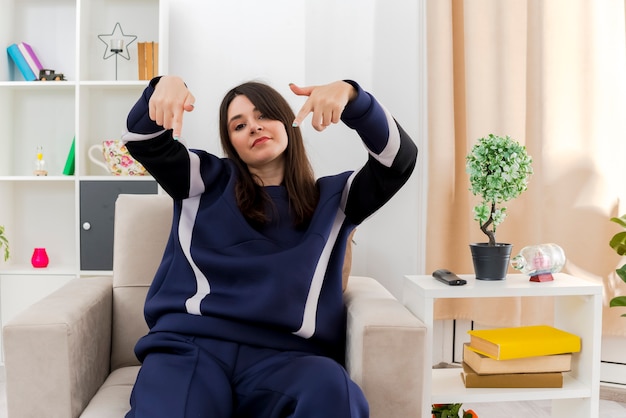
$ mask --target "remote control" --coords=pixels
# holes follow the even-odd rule
[[[452,272],[446,269],[439,269],[434,271],[432,275],[438,280],[446,284],[453,286],[465,285],[467,283],[466,280],[462,279]]]

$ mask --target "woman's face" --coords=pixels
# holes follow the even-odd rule
[[[280,121],[267,119],[245,95],[237,95],[228,106],[227,116],[229,137],[232,144],[238,154],[251,170],[260,170],[270,168],[283,168],[284,162],[284,153],[288,143],[288,138],[284,124]]]

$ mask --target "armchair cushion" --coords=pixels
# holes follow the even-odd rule
[[[140,368],[140,366],[129,366],[120,368],[112,372],[103,384],[84,411],[79,418],[122,418],[130,408],[130,394]]]
[[[424,368],[422,358],[423,348],[426,341],[426,329],[424,324],[414,316],[378,282],[371,278],[351,276],[344,297],[347,310],[347,332],[346,367],[351,377],[363,390],[370,404],[370,417],[418,417],[421,406],[421,384]]]
[[[139,364],[134,354],[134,347],[139,337],[149,332],[143,314],[143,308],[148,289],[161,261],[171,227],[172,211],[172,199],[166,195],[140,195],[122,194],[117,198],[115,216],[113,276],[113,316],[111,369]]]

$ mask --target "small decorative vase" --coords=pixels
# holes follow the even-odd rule
[[[31,263],[33,267],[38,268],[44,268],[48,266],[49,260],[47,253],[45,248],[35,248],[31,259]]]

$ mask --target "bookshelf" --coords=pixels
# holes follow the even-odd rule
[[[553,297],[555,302],[554,326],[580,336],[582,340],[581,352],[572,354],[572,371],[564,374],[564,387],[544,389],[465,388],[462,382],[459,369],[434,369],[424,368],[423,387],[431,389],[424,392],[422,417],[431,417],[430,405],[434,403],[455,403],[504,402],[534,400],[552,400],[552,417],[598,418],[599,408],[600,357],[602,298],[602,285],[562,273],[557,273],[553,282],[540,283],[530,282],[528,276],[520,274],[508,275],[505,281],[486,281],[476,280],[473,275],[458,275],[469,282],[463,286],[448,286],[427,275],[404,277],[403,300],[406,307],[425,323],[428,330],[426,349],[424,353],[424,364],[432,364],[434,312],[434,301],[439,298],[463,298],[522,297],[526,296]]]
[[[84,208],[87,202],[101,209],[98,216],[105,217],[112,213],[116,193],[134,192],[143,193],[156,193],[156,184],[151,177],[114,177],[90,161],[86,150],[106,139],[118,139],[123,132],[127,113],[148,82],[138,78],[137,42],[155,41],[159,43],[159,68],[161,73],[167,72],[168,20],[168,0],[0,0],[0,44],[6,50],[0,56],[0,122],[4,132],[0,139],[0,225],[4,225],[11,245],[11,257],[8,262],[0,261],[0,292],[2,296],[2,323],[19,310],[43,296],[31,288],[40,286],[43,278],[48,292],[75,277],[110,274],[110,268],[91,265],[85,261],[84,253],[94,250],[86,247]],[[44,67],[64,74],[66,81],[25,81],[7,54],[6,47],[22,41],[31,45]],[[111,33],[117,21],[121,24],[124,33],[136,35],[138,39],[128,47],[131,60],[118,59],[116,79],[115,58],[103,59],[106,46],[97,35]],[[51,263],[47,269],[34,269],[29,261],[35,247],[46,247]],[[38,145],[42,146],[48,176],[33,176]],[[62,174],[73,138],[75,138],[75,175],[67,176]],[[108,190],[102,200],[85,202],[84,196],[91,186]],[[103,234],[112,237],[112,231],[92,230],[93,234]],[[16,303],[6,304],[10,298]]]

